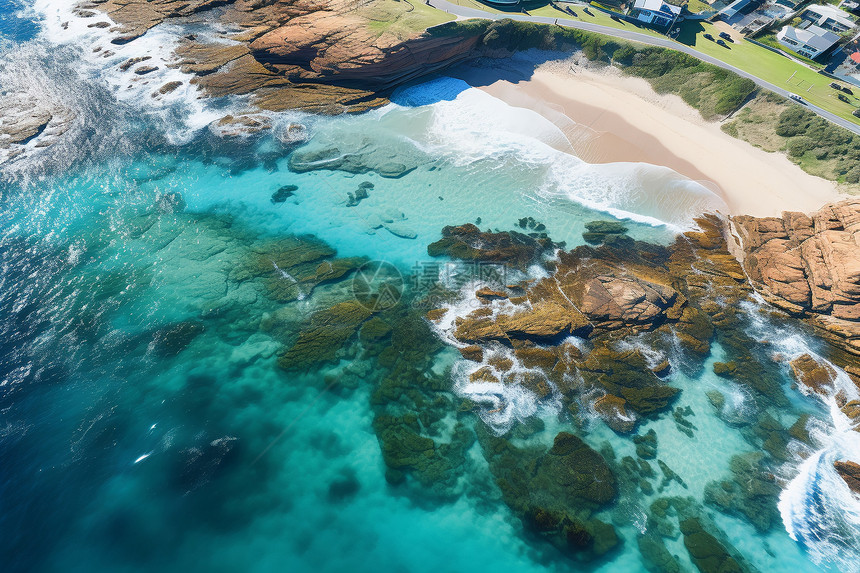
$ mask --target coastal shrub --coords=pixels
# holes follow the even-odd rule
[[[811,119],[815,116],[798,106],[791,106],[780,114],[776,127],[776,134],[785,137],[791,137],[799,135],[805,132],[809,126]]]
[[[552,49],[556,47],[556,37],[555,32],[551,27],[527,22],[517,22],[507,19],[503,19],[489,24],[482,40],[483,44],[490,49],[515,50],[522,50],[535,48],[546,49]]]
[[[815,147],[815,143],[812,139],[805,137],[800,137],[792,140],[789,144],[787,149],[790,156],[796,158],[802,157],[806,152],[811,150]]]
[[[622,64],[625,73],[648,79],[654,89],[660,93],[673,93],[680,96],[685,102],[699,110],[705,119],[728,114],[738,108],[756,89],[754,82],[723,69],[700,61],[686,54],[665,49],[650,47],[636,49],[629,45],[618,49],[614,60]]]
[[[747,78],[743,78],[720,69],[717,76],[722,75],[718,79],[722,88],[718,99],[715,106],[716,113],[722,115],[727,114],[741,106],[744,102],[756,88],[755,83],[751,80]]]
[[[637,52],[635,48],[631,45],[627,44],[619,47],[613,54],[613,61],[614,61],[623,65],[630,65],[634,56]]]

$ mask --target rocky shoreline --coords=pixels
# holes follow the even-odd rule
[[[109,27],[113,44],[122,45],[133,42],[155,27],[167,24],[195,25],[206,32],[185,34],[176,50],[176,66],[194,77],[190,80],[209,96],[252,95],[252,104],[258,108],[273,111],[296,109],[318,113],[360,112],[387,103],[385,95],[398,85],[473,56],[481,36],[434,36],[423,31],[393,32],[374,26],[374,11],[381,0],[362,0],[358,3],[339,0],[286,2],[278,0],[86,0],[77,5],[76,15],[87,19],[104,13],[116,24]]]
[[[781,218],[758,218],[742,216],[732,218],[733,235],[738,244],[738,253],[752,285],[770,303],[794,316],[803,318],[845,356],[837,356],[837,361],[854,376],[860,376],[860,368],[856,364],[856,358],[860,356],[860,215],[860,199],[850,199],[826,205],[812,214],[785,212]]]

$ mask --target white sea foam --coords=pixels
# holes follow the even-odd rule
[[[51,44],[73,46],[79,49],[82,62],[77,71],[85,78],[105,82],[118,100],[148,109],[166,111],[178,105],[183,113],[169,115],[175,120],[180,119],[178,128],[167,130],[168,138],[175,143],[187,141],[193,132],[204,127],[225,113],[208,107],[197,87],[190,83],[192,76],[181,72],[174,54],[183,30],[178,26],[162,24],[151,29],[142,36],[126,44],[114,44],[110,41],[117,37],[116,25],[107,15],[99,13],[94,17],[83,18],[73,13],[77,0],[36,0],[33,7],[41,16],[41,38]],[[180,87],[167,94],[157,94],[158,89],[170,82],[181,82]],[[131,58],[149,58],[123,70],[119,67]],[[134,72],[143,65],[159,68],[142,76]],[[99,22],[105,23],[108,27],[92,27]]]
[[[497,435],[504,435],[517,423],[539,414],[558,413],[562,406],[561,397],[555,387],[540,369],[525,367],[511,349],[499,343],[489,343],[484,345],[483,359],[480,363],[463,359],[456,362],[452,368],[453,391],[459,396],[469,399],[478,405],[477,413],[484,423]],[[444,316],[431,325],[441,339],[452,346],[461,348],[467,346],[452,335],[457,325],[456,321],[478,308],[491,309],[491,317],[515,312],[519,307],[504,298],[485,303],[476,297],[475,291],[486,284],[478,282],[470,282],[462,287],[459,300],[448,307]],[[523,384],[525,376],[541,379],[552,389],[550,395],[540,398]],[[472,379],[472,375],[482,369],[496,380],[487,380],[482,377]],[[499,361],[510,361],[511,368],[499,369]]]
[[[754,303],[744,303],[744,308],[750,319],[750,334],[757,338],[768,340],[777,351],[774,358],[786,364],[806,353],[822,365],[833,369],[837,373],[831,388],[824,394],[811,391],[802,384],[797,385],[802,393],[823,403],[830,417],[827,424],[808,424],[807,430],[820,447],[812,453],[805,448],[796,447],[797,461],[789,464],[780,471],[787,484],[781,493],[778,506],[786,530],[792,539],[803,544],[813,561],[819,564],[834,566],[843,572],[854,573],[860,571],[860,565],[854,552],[860,543],[860,502],[835,469],[834,461],[860,461],[860,433],[856,432],[853,423],[840,408],[840,404],[860,399],[860,391],[843,370],[816,352],[816,348],[807,337],[795,329],[776,325],[762,315]]]
[[[694,228],[693,218],[707,212],[726,211],[726,205],[717,195],[700,183],[687,179],[669,168],[642,163],[589,164],[568,153],[572,148],[564,133],[553,123],[533,110],[511,106],[479,89],[464,89],[459,79],[454,86],[440,80],[427,85],[413,88],[405,95],[414,94],[417,101],[431,101],[435,96],[442,99],[429,105],[433,112],[425,133],[417,138],[416,144],[431,155],[447,158],[453,165],[463,166],[483,162],[493,162],[499,167],[517,163],[529,168],[543,171],[542,180],[535,191],[538,198],[547,204],[572,202],[622,218],[656,226],[666,225],[678,231]],[[427,89],[430,95],[424,94],[421,89]],[[451,92],[458,90],[455,98]]]

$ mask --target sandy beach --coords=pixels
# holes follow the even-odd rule
[[[807,174],[783,155],[764,151],[722,132],[719,123],[705,121],[698,112],[677,96],[657,94],[644,79],[624,76],[615,68],[591,69],[567,61],[542,64],[528,80],[516,82],[501,80],[481,88],[511,105],[529,108],[542,114],[560,127],[571,142],[573,153],[590,163],[626,162],[644,162],[666,166],[706,186],[724,199],[732,214],[775,216],[786,210],[810,212],[841,196],[835,183]]]

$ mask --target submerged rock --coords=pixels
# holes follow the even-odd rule
[[[776,482],[774,476],[764,468],[765,455],[760,452],[750,452],[733,456],[730,463],[731,479],[714,481],[708,484],[705,489],[704,499],[707,504],[715,507],[726,513],[743,516],[761,532],[766,532],[781,521],[777,505],[779,495],[782,490]]]
[[[741,573],[745,571],[737,561],[731,556],[723,545],[712,535],[703,529],[698,518],[690,518],[680,522],[680,528],[683,535],[684,545],[689,553],[691,558],[701,573]]]
[[[541,256],[552,251],[554,244],[547,239],[536,239],[514,231],[497,233],[483,232],[475,225],[469,223],[459,226],[447,226],[442,231],[442,239],[433,243],[428,246],[428,254],[433,257],[446,255],[450,257],[468,261],[501,263],[518,268],[524,268],[538,261]]]
[[[337,357],[337,352],[351,339],[356,335],[360,326],[374,313],[365,306],[355,301],[347,301],[317,312],[312,315],[307,326],[300,331],[297,341],[278,359],[278,363],[282,368],[290,370],[301,370],[313,365],[334,361]]]
[[[204,332],[204,326],[202,322],[190,320],[177,323],[160,329],[155,332],[153,336],[152,347],[155,353],[162,357],[172,357],[177,355],[190,345],[192,341]]]
[[[606,554],[618,545],[618,538],[612,526],[590,516],[594,510],[612,501],[617,493],[615,476],[602,456],[577,437],[566,432],[557,434],[552,447],[546,452],[518,449],[505,439],[485,437],[483,444],[491,469],[505,501],[521,519],[526,527],[566,554],[578,560],[590,560]]]
[[[286,185],[281,187],[276,191],[272,193],[271,200],[272,203],[276,204],[285,202],[288,198],[292,197],[298,189],[298,186],[294,185]]]
[[[615,221],[593,221],[585,224],[587,231],[583,233],[583,239],[587,242],[592,244],[611,243],[616,241],[622,237],[626,236],[628,229],[623,223]]]

